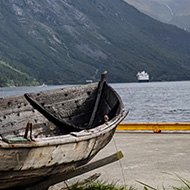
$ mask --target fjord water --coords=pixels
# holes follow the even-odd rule
[[[129,115],[125,118],[124,122],[190,122],[190,81],[183,81],[181,82],[160,82],[138,83],[115,83],[111,85],[118,93],[121,97],[124,103],[125,109],[129,111]],[[2,97],[15,95],[22,94],[30,92],[34,92],[58,88],[68,87],[68,84],[63,86],[47,86],[25,87],[21,87],[1,88],[0,94]]]
[[[125,120],[125,121],[130,122],[190,122],[190,81],[186,81],[184,82],[160,82],[138,83],[114,84],[114,86],[120,95],[125,105],[125,109],[129,109],[129,113]]]

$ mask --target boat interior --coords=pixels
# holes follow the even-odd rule
[[[15,141],[21,137],[25,139],[34,140],[35,138],[48,137],[66,134],[75,131],[80,131],[84,129],[90,129],[100,125],[111,120],[121,112],[121,102],[114,90],[105,82],[102,90],[101,91],[101,98],[97,101],[97,96],[99,93],[99,83],[92,83],[90,84],[60,89],[27,94],[18,96],[4,98],[0,100],[0,131],[1,139],[10,142],[11,137]]]

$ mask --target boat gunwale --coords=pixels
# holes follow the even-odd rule
[[[107,83],[106,82],[107,85],[118,99],[120,107],[120,111],[118,115],[117,115],[109,121],[103,124],[88,130],[85,134],[81,136],[77,136],[77,134],[79,134],[87,130],[85,129],[78,132],[75,132],[76,135],[73,135],[72,132],[69,134],[50,137],[46,137],[39,139],[38,138],[34,141],[30,141],[26,143],[7,143],[3,141],[0,140],[0,151],[1,149],[20,148],[32,148],[39,147],[52,146],[77,142],[83,141],[87,140],[91,138],[95,138],[100,135],[105,133],[111,130],[115,127],[116,129],[115,125],[119,124],[125,117],[127,113],[125,113],[124,106],[124,105],[120,97],[116,91]],[[77,86],[73,86],[68,88],[49,90],[50,91],[62,90],[79,88],[82,86],[84,87],[97,85],[97,83],[92,83],[90,84],[81,85]],[[42,93],[44,92],[48,92],[48,90],[46,91],[42,91]]]
[[[76,136],[80,133],[86,130],[78,131],[80,132],[75,132],[76,135],[75,135],[71,133],[70,134],[57,136],[52,137],[48,137],[39,139],[35,139],[35,142],[32,141],[24,144],[22,143],[10,143],[10,144],[3,141],[0,141],[0,150],[3,149],[7,149],[26,148],[38,148],[48,146],[53,146],[72,143],[76,143],[81,141],[85,141],[89,139],[98,137],[100,135],[108,132],[117,127],[115,126],[118,124],[123,120],[126,115],[126,114],[123,108],[121,112],[121,113],[108,122],[91,129],[87,130],[84,135],[80,136]]]

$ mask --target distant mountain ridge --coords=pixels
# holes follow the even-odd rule
[[[181,30],[176,27],[167,25],[159,22],[143,14],[122,0],[114,1],[116,0],[82,0],[78,1],[66,0],[45,0],[41,1],[27,0],[1,0],[0,5],[0,86],[21,85],[32,85],[41,83],[50,84],[83,83],[88,79],[95,81],[99,80],[100,74],[105,70],[109,71],[108,82],[125,82],[136,81],[136,74],[138,71],[145,70],[149,73],[152,80],[190,80],[190,33]]]
[[[175,25],[185,30],[186,30],[190,31],[190,1],[188,0],[142,0],[124,0],[128,3],[132,5],[144,13],[156,19],[166,23]]]

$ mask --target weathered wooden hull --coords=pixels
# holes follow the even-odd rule
[[[97,89],[97,84],[90,84],[83,87],[72,87],[71,91],[62,89],[61,90],[32,94],[28,96],[33,101],[37,101],[38,107],[34,107],[33,102],[28,103],[28,102],[24,96],[19,96],[15,98],[6,98],[0,101],[0,123],[0,134],[3,136],[0,140],[0,189],[12,189],[23,188],[39,182],[50,176],[61,173],[64,175],[78,167],[87,163],[104,147],[108,144],[112,137],[118,124],[125,116],[123,104],[116,92],[111,87],[106,85],[95,117],[90,127],[85,123],[90,120],[90,117],[94,110],[92,104],[96,99]],[[10,135],[14,137],[15,133],[18,136],[23,135],[25,126],[28,120],[35,122],[33,134],[35,141],[26,141],[8,142],[6,141]],[[74,128],[68,132],[70,125],[85,127],[78,129]],[[105,115],[111,117],[105,121],[102,119]],[[74,118],[69,124],[70,117]],[[67,128],[64,132],[65,123]],[[88,130],[84,129],[87,125]],[[82,91],[85,95],[81,95]],[[79,119],[83,116],[83,120]]]
[[[67,139],[65,144],[61,144],[58,140],[58,143],[53,145],[41,146],[36,145],[29,148],[27,147],[23,147],[5,148],[0,150],[1,169],[0,174],[0,189],[22,187],[29,186],[38,182],[49,176],[60,173],[66,173],[73,170],[77,167],[85,164],[93,158],[102,148],[108,144],[112,137],[115,131],[116,127],[120,120],[116,120],[111,126],[104,124],[105,129],[98,132],[91,132],[95,134],[87,134],[80,137],[76,137],[72,135],[67,135]],[[61,136],[60,136],[60,138],[66,138]]]

